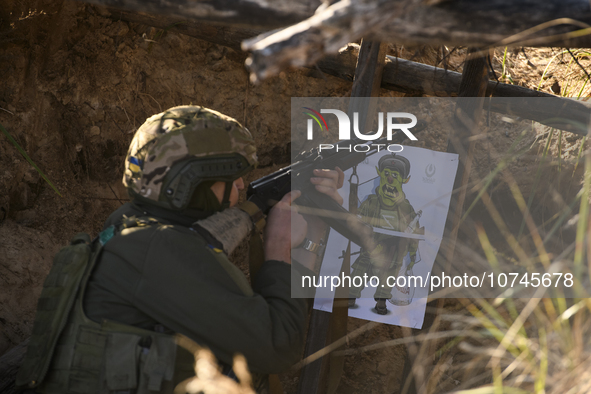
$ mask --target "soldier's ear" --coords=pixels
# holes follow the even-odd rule
[[[410,180],[411,176],[406,177],[408,178],[402,180],[402,183],[405,184]]]
[[[377,176],[381,176],[381,174],[378,167],[376,166],[375,166],[377,174],[379,175]]]

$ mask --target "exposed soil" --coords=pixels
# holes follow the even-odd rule
[[[193,104],[213,108],[237,119],[250,129],[257,144],[261,167],[246,180],[251,181],[289,162],[290,121],[290,97],[315,96],[349,96],[352,83],[306,70],[285,72],[256,86],[250,84],[244,65],[246,55],[211,43],[145,26],[117,20],[100,8],[72,1],[4,0],[0,15],[0,122],[57,188],[61,196],[56,194],[4,136],[0,136],[0,355],[25,339],[30,333],[37,298],[55,252],[76,233],[82,231],[96,236],[109,214],[128,199],[121,182],[124,157],[134,132],[149,116],[176,105]],[[539,193],[535,217],[540,221],[566,201],[571,201],[580,187],[582,165],[572,176],[581,141],[579,137],[563,132],[561,145],[552,141],[546,175],[533,191],[533,182],[545,141],[535,129],[520,144],[534,146],[529,153],[508,166],[524,195]],[[347,358],[341,393],[396,393],[400,382],[405,348],[400,346],[379,351]],[[509,53],[504,78],[528,87],[536,87],[553,50],[528,50]],[[504,136],[490,136],[478,142],[473,179],[482,179],[495,168],[503,154],[518,136],[510,133]],[[566,69],[580,77],[584,73],[563,56],[562,63],[555,61],[541,83],[543,89],[573,92],[576,81],[565,83]],[[349,346],[361,346],[400,337],[400,328],[383,326],[356,338]],[[392,47],[392,53],[435,65],[441,60],[435,51]],[[445,151],[447,136],[439,132],[426,130],[417,145]],[[461,71],[463,51],[456,51],[446,60],[449,68]],[[508,186],[499,180],[494,197],[498,202],[510,199]],[[294,373],[281,376],[288,392],[295,392],[298,376]],[[493,61],[498,77],[502,75],[502,51]],[[356,328],[365,322],[350,318],[350,329]],[[244,260],[244,246],[234,256],[239,262]],[[382,92],[386,96],[400,95],[392,92]],[[509,203],[506,210],[516,209]]]

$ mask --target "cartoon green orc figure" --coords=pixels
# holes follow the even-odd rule
[[[372,226],[394,231],[412,233],[420,231],[418,220],[413,220],[417,215],[402,190],[402,185],[407,183],[410,179],[410,163],[408,158],[395,154],[381,156],[376,169],[381,182],[375,190],[375,194],[371,194],[361,205],[358,212],[362,219]],[[377,276],[380,280],[373,298],[377,301],[375,309],[378,314],[387,314],[386,300],[391,298],[392,287],[388,287],[386,279],[390,276],[397,276],[400,270],[405,256],[410,253],[409,269],[415,264],[418,245],[418,240],[398,237],[377,232],[374,232],[375,249],[371,250],[362,249],[359,256],[352,266],[352,283],[362,283],[359,287],[352,286],[350,290],[349,307],[355,306],[356,299],[360,297],[365,284],[363,280],[355,280],[356,276],[363,278],[365,273],[368,277]]]

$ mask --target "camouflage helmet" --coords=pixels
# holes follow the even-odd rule
[[[250,132],[234,119],[213,110],[197,106],[178,106],[148,118],[135,134],[126,157],[123,184],[127,187],[130,197],[169,209],[182,210],[187,208],[195,188],[203,181],[226,181],[226,201],[229,194],[229,184],[256,167],[257,161],[255,144]]]
[[[380,158],[378,162],[379,171],[381,172],[386,168],[391,168],[397,170],[402,178],[405,179],[409,177],[410,171],[410,163],[408,159],[395,153],[390,154],[392,155],[385,155]]]

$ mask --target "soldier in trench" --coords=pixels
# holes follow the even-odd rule
[[[150,117],[137,131],[127,154],[123,181],[132,200],[118,209],[107,220],[103,231],[93,243],[86,235],[76,236],[72,246],[56,258],[40,299],[30,345],[17,379],[17,385],[38,393],[172,393],[175,386],[195,373],[193,355],[175,344],[179,334],[210,349],[220,362],[224,374],[233,378],[232,361],[236,353],[245,355],[257,391],[266,392],[268,374],[284,371],[300,359],[304,339],[307,306],[304,299],[291,298],[291,247],[302,243],[307,233],[307,222],[289,206],[300,194],[299,190],[290,192],[269,212],[264,233],[264,262],[252,277],[252,286],[243,273],[226,257],[254,227],[260,225],[261,213],[251,205],[238,205],[239,191],[244,188],[243,176],[257,165],[256,147],[250,132],[235,120],[215,111],[195,106],[180,106]],[[338,188],[342,186],[343,175],[340,170],[317,170],[311,181],[319,191],[339,201]],[[89,255],[83,257],[75,246],[91,244]],[[318,222],[309,225],[317,230]]]

